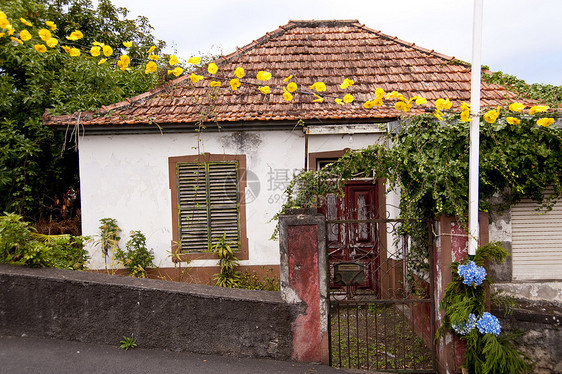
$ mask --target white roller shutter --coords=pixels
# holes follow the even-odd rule
[[[550,212],[540,214],[535,210],[539,206],[534,200],[526,199],[512,207],[512,250],[513,280],[562,280],[562,200],[558,201]]]

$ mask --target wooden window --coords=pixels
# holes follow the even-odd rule
[[[227,240],[237,249],[239,259],[247,258],[247,243],[245,225],[245,214],[244,193],[246,184],[245,177],[245,156],[235,155],[216,155],[205,154],[197,156],[171,157],[169,161],[170,181],[170,189],[172,190],[173,232],[173,245],[176,261],[184,261],[198,259],[213,258],[209,251],[216,242],[226,233]]]

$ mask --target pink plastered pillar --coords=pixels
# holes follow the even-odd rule
[[[444,316],[444,312],[440,311],[439,305],[444,295],[447,285],[452,281],[452,275],[450,267],[452,262],[459,261],[467,256],[468,236],[464,226],[458,223],[454,217],[446,216],[439,216],[434,223],[434,233],[435,237],[433,250],[435,282],[434,287],[434,295],[436,308],[435,313],[436,329],[440,326]],[[450,333],[445,333],[439,340],[437,344],[437,353],[438,369],[440,374],[460,373],[460,367],[463,361],[466,347],[462,341],[458,340]],[[488,222],[488,213],[479,213],[479,227],[480,233],[478,246],[486,245],[489,241]]]
[[[315,362],[327,364],[329,360],[328,317],[328,292],[325,223],[324,216],[316,214],[314,210],[297,211],[293,214],[280,217],[279,232],[281,263],[281,294],[285,301],[295,306],[299,313],[292,325],[293,347],[292,360],[302,362]]]

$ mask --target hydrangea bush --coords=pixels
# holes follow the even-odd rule
[[[465,341],[467,347],[463,365],[471,373],[478,374],[482,373],[515,374],[530,372],[532,366],[527,357],[515,348],[513,341],[515,334],[503,332],[498,318],[487,311],[489,307],[487,300],[495,301],[489,294],[489,287],[490,283],[485,266],[486,261],[495,260],[502,263],[509,253],[498,243],[491,243],[478,249],[473,259],[466,259],[459,263],[455,262],[451,266],[453,273],[452,281],[448,286],[440,306],[441,310],[445,310],[445,316],[442,324],[437,331],[437,337],[441,336],[447,329],[455,333],[459,339]]]

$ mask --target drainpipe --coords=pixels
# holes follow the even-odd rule
[[[479,131],[480,123],[480,118],[479,114],[480,110],[481,72],[482,32],[483,6],[483,0],[474,0],[473,31],[472,59],[471,82],[471,111],[469,165],[469,225],[468,254],[471,259],[474,257],[478,244],[479,233],[478,216],[479,188],[479,167],[480,135]]]

